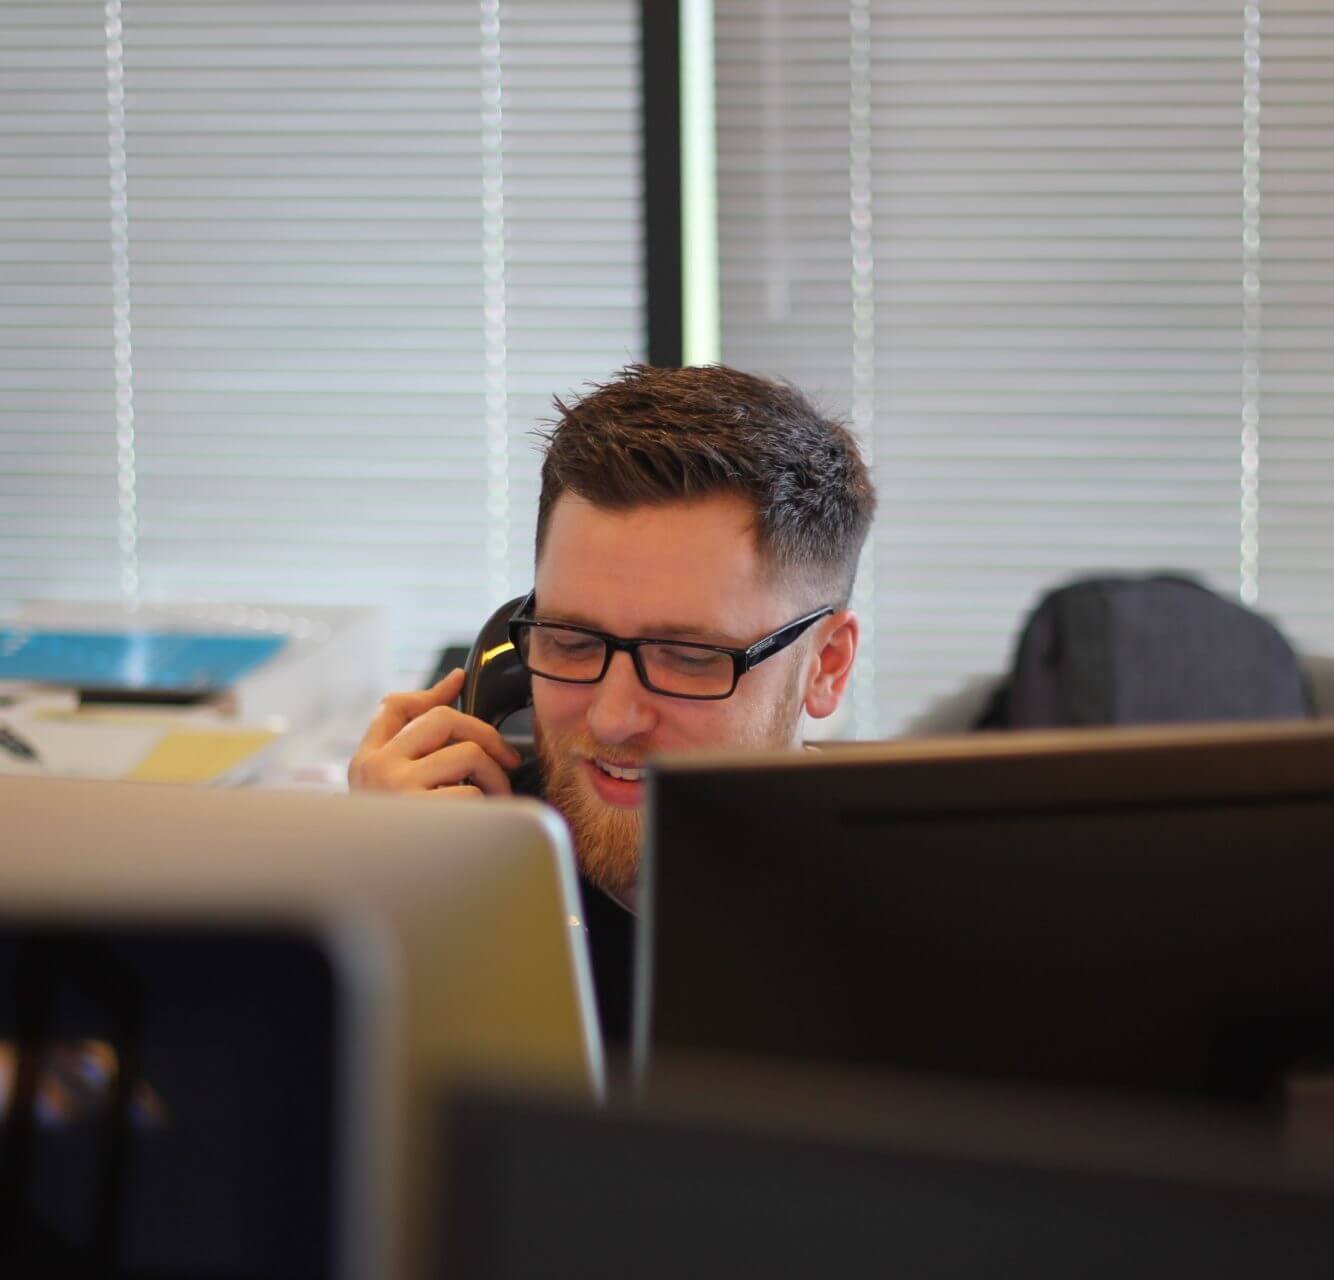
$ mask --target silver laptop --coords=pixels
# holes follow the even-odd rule
[[[443,1101],[452,1084],[483,1081],[601,1095],[602,1055],[569,836],[555,813],[529,800],[474,802],[250,791],[224,792],[123,783],[0,777],[0,1181],[11,1194],[0,1263],[88,1265],[101,1274],[403,1276],[423,1275],[435,1250]]]

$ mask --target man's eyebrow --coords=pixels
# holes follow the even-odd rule
[[[731,648],[745,648],[736,638],[721,632],[707,628],[678,623],[665,622],[652,624],[641,629],[639,636],[624,638],[670,639],[718,645]],[[537,620],[567,624],[605,633],[607,629],[586,616],[574,611],[539,609],[536,614]]]

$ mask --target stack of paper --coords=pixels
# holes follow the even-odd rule
[[[55,707],[36,703],[17,707],[4,713],[4,721],[36,753],[36,763],[0,753],[0,772],[42,772],[62,776],[234,786],[255,779],[281,735],[266,728],[232,725],[218,716],[91,707],[83,708]]]
[[[171,730],[164,734],[125,777],[133,780],[178,783],[203,783],[213,785],[234,785],[250,780],[259,769],[263,755],[280,735],[263,730],[217,729]]]

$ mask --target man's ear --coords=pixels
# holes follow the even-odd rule
[[[851,610],[843,609],[817,625],[812,649],[808,659],[810,669],[803,706],[807,714],[816,719],[828,717],[838,708],[848,682],[859,642],[860,632],[857,616]]]

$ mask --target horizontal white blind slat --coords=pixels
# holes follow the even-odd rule
[[[1334,519],[1329,495],[1334,494],[1334,306],[1334,143],[1334,14],[1326,8],[1283,1],[1264,6],[1259,167],[1261,176],[1260,261],[1261,326],[1264,337],[1260,367],[1259,551],[1262,605],[1276,612],[1299,644],[1324,653],[1334,648]],[[1277,106],[1270,96],[1286,88]]]
[[[83,598],[115,590],[118,569],[116,444],[107,424],[115,388],[111,337],[110,204],[107,159],[107,81],[100,7],[52,8],[49,23],[40,23],[31,9],[5,5],[0,14],[0,66],[50,58],[57,63],[34,74],[51,88],[45,96],[8,94],[0,113],[0,302],[0,339],[7,357],[0,382],[0,600],[39,593],[57,576],[66,595]],[[72,219],[73,242],[58,246],[59,286],[42,272],[48,229],[36,225],[33,218]],[[18,90],[9,70],[0,69],[0,84]]]

